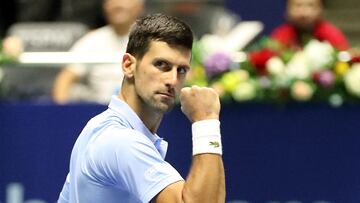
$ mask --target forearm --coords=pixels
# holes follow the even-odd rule
[[[53,98],[55,102],[60,103],[64,103],[68,101],[69,99],[69,92],[71,87],[76,80],[77,82],[78,77],[72,72],[69,70],[65,69],[61,71],[58,76],[55,80],[53,90]]]
[[[224,170],[222,158],[222,149],[220,127],[220,122],[216,119],[212,119],[208,120],[204,120],[193,123],[192,126],[193,155],[192,164],[188,177],[184,185],[183,195],[187,201],[184,202],[214,202],[218,203],[225,201],[225,189]]]
[[[201,154],[193,156],[192,165],[188,176],[184,185],[183,194],[183,199],[185,203],[195,202],[220,203],[225,202],[225,179],[223,163],[221,155],[211,154]]]
[[[192,164],[186,181],[179,181],[168,186],[155,197],[152,202],[159,203],[166,203],[170,202],[175,203],[225,203],[225,177],[222,156],[222,147],[219,116],[220,112],[220,101],[218,96],[214,90],[210,88],[203,88],[194,86],[190,88],[183,88],[181,92],[180,99],[182,110],[192,123],[192,131],[193,151]]]

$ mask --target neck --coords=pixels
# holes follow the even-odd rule
[[[127,36],[129,32],[130,26],[131,25],[112,25],[112,27],[115,32],[118,36]]]
[[[145,125],[152,133],[156,133],[159,127],[163,117],[163,114],[161,113],[157,113],[152,111],[148,111],[145,109],[140,109],[138,110],[140,111],[136,112],[139,116],[142,121],[143,121]]]

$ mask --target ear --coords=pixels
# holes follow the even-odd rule
[[[133,77],[136,66],[136,63],[137,61],[135,57],[128,53],[125,53],[123,57],[122,64],[122,68],[124,75],[124,77],[128,78],[132,78]]]

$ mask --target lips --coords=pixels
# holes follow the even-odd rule
[[[163,95],[168,97],[175,98],[175,95],[170,93],[159,93],[157,94]]]
[[[175,93],[172,91],[169,91],[165,92],[158,92],[156,93],[170,98],[175,98]]]

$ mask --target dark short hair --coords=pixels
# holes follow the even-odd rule
[[[175,17],[170,16],[163,14],[152,14],[141,18],[137,20],[130,30],[130,34],[126,52],[131,54],[135,56],[136,58],[141,59],[145,54],[148,50],[151,41],[160,41],[168,43],[170,45],[182,46],[190,50],[192,49],[193,39],[193,33],[191,29],[187,24]]]

